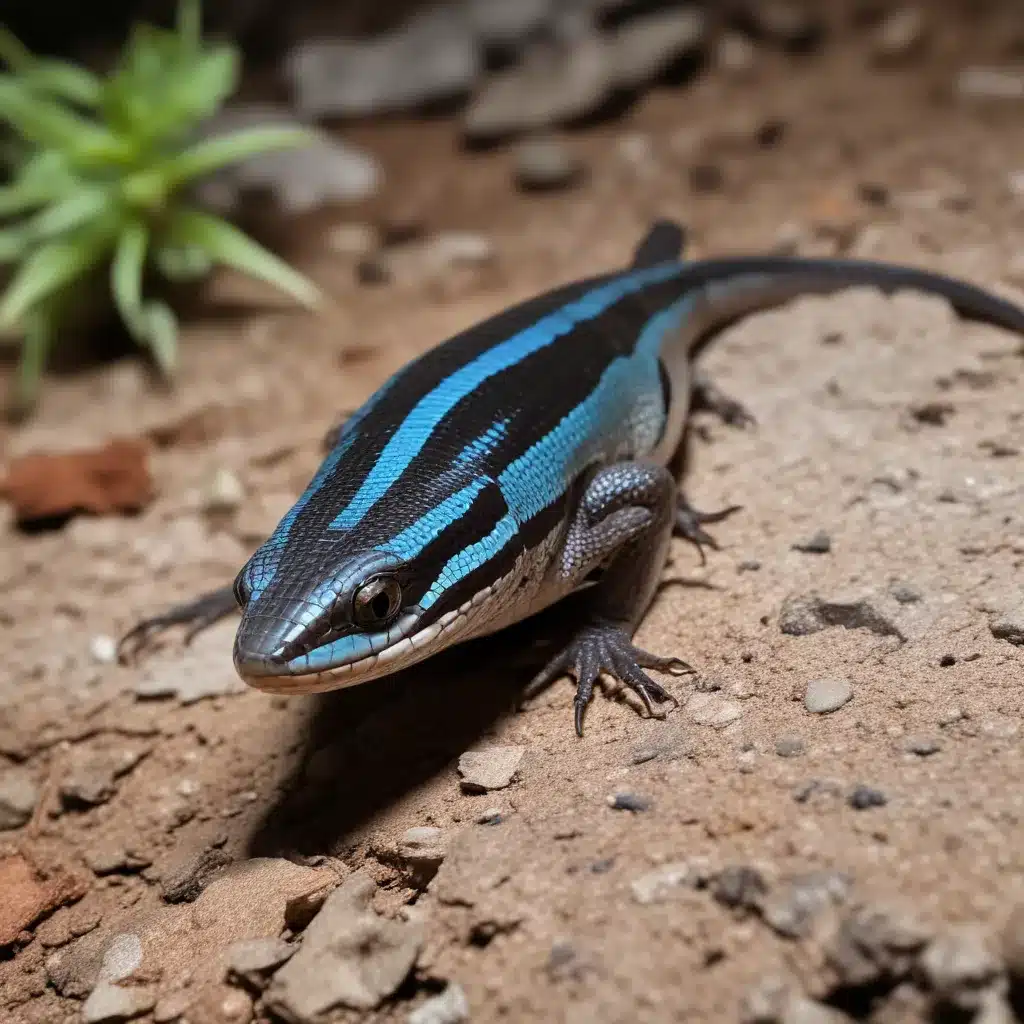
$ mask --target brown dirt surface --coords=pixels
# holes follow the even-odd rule
[[[381,156],[390,177],[386,194],[350,219],[482,232],[495,244],[496,262],[424,282],[359,285],[352,259],[330,250],[324,220],[304,225],[298,259],[337,302],[327,316],[304,315],[224,278],[209,315],[186,328],[178,387],[156,391],[135,359],[48,381],[37,416],[24,426],[0,430],[1,458],[93,447],[125,434],[150,439],[155,499],[136,517],[76,518],[55,532],[0,531],[0,774],[37,786],[35,809],[11,838],[6,865],[46,857],[89,879],[86,893],[19,935],[0,960],[0,1019],[15,1024],[77,1021],[82,999],[119,998],[144,1022],[194,1003],[192,1023],[267,1019],[255,984],[227,985],[222,964],[229,941],[300,933],[337,880],[363,868],[378,886],[358,926],[375,935],[382,916],[423,931],[393,939],[392,956],[416,958],[412,978],[376,1011],[337,1011],[324,1020],[399,1022],[447,981],[462,986],[474,1021],[736,1021],[771,976],[860,1020],[921,1021],[942,980],[909,960],[929,937],[976,922],[993,942],[1024,890],[1023,651],[990,627],[1021,607],[1024,558],[1024,363],[1020,338],[959,320],[941,300],[861,291],[795,302],[732,327],[710,348],[704,365],[757,416],[756,430],[734,430],[697,415],[683,485],[696,507],[744,506],[721,526],[705,566],[678,541],[660,593],[637,636],[641,647],[685,656],[700,674],[668,682],[681,704],[662,721],[644,719],[628,694],[597,695],[581,741],[572,733],[572,687],[563,680],[516,712],[515,698],[558,630],[557,616],[451,652],[394,679],[318,697],[274,698],[233,684],[228,623],[183,649],[175,635],[133,666],[112,663],[110,641],[142,616],[229,581],[317,468],[322,432],[413,355],[531,292],[623,263],[653,215],[677,216],[691,228],[691,255],[790,248],[891,258],[955,273],[1019,298],[1024,207],[1008,176],[1024,169],[1024,105],[954,100],[951,83],[962,65],[1009,61],[1005,16],[935,17],[929,52],[883,72],[872,65],[865,33],[847,30],[804,59],[759,50],[752,79],[709,70],[688,88],[654,90],[621,120],[568,137],[590,174],[572,190],[538,197],[514,191],[509,151],[462,154],[450,121],[358,126],[347,135]],[[521,748],[508,786],[482,794],[460,784],[459,755],[488,747]],[[815,680],[849,684],[850,699],[831,714],[809,713],[803,698]],[[839,623],[796,636],[779,627],[799,616]],[[720,168],[717,190],[694,189],[694,166]],[[220,496],[226,472],[245,489],[240,506]],[[831,540],[827,553],[795,550],[822,530]],[[877,938],[882,915],[911,936]]]

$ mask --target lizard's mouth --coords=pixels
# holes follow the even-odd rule
[[[459,618],[458,611],[452,612],[426,626],[420,626],[421,609],[408,610],[386,631],[375,633],[352,633],[289,659],[284,653],[288,648],[279,644],[277,650],[268,651],[266,644],[250,644],[254,634],[244,620],[236,636],[234,652],[235,668],[241,678],[255,689],[274,694],[310,694],[348,687],[388,675],[422,661],[443,646],[440,639],[455,626]]]

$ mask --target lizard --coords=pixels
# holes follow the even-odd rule
[[[350,686],[394,673],[454,644],[496,632],[584,589],[585,621],[527,689],[532,692],[566,674],[575,677],[574,726],[582,737],[584,712],[603,674],[632,689],[652,716],[675,697],[648,673],[683,674],[694,669],[679,657],[653,654],[634,645],[633,637],[652,600],[675,533],[702,548],[716,544],[704,527],[736,511],[738,506],[702,514],[684,499],[670,470],[692,407],[699,401],[736,425],[751,422],[749,414],[694,368],[694,357],[708,340],[744,316],[810,293],[825,294],[855,286],[919,291],[945,297],[959,314],[1024,334],[1024,309],[979,287],[929,270],[876,261],[773,255],[684,260],[685,230],[672,220],[657,220],[636,247],[629,266],[558,287],[499,313],[429,350],[393,375],[331,437],[332,446],[306,490],[228,586],[138,624],[122,641],[122,650],[137,649],[157,630],[190,623],[190,636],[240,607],[242,613],[232,652],[237,673],[252,687],[273,693],[305,694]]]

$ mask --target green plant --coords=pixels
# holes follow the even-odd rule
[[[197,280],[219,262],[270,283],[310,306],[320,298],[314,284],[228,223],[191,204],[187,189],[199,178],[226,165],[263,152],[307,144],[311,135],[300,128],[255,128],[197,141],[199,128],[236,88],[240,59],[232,46],[207,44],[202,38],[199,0],[181,0],[175,29],[136,25],[111,73],[102,78],[72,63],[35,56],[0,25],[0,59],[9,71],[0,74],[0,117],[13,131],[13,138],[0,155],[9,166],[8,182],[0,187],[0,264],[13,264],[7,288],[0,299],[0,332],[17,331],[22,351],[13,397],[21,410],[32,406],[55,335],[102,283],[96,278],[107,270],[114,306],[136,342],[148,348],[163,374],[174,374],[177,346],[177,322],[167,303],[143,297],[143,281],[151,269],[171,281]]]

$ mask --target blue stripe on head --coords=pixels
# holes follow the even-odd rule
[[[477,478],[468,485],[442,501],[418,520],[382,546],[401,560],[410,561],[443,532],[452,522],[462,517],[468,512],[476,497],[488,482],[486,478]]]
[[[678,276],[685,269],[677,263],[669,263],[626,274],[596,288],[483,353],[453,373],[419,401],[387,443],[357,493],[331,524],[332,529],[350,529],[359,523],[370,509],[402,474],[427,442],[437,426],[452,409],[483,382],[549,345],[579,324],[600,314],[620,300],[646,287]]]
[[[258,600],[274,578],[284,548],[296,519],[331,475],[343,457],[353,445],[358,436],[358,428],[369,412],[381,401],[397,378],[397,374],[384,383],[343,426],[334,448],[327,454],[310,483],[246,567],[246,581],[250,589],[250,603]]]

